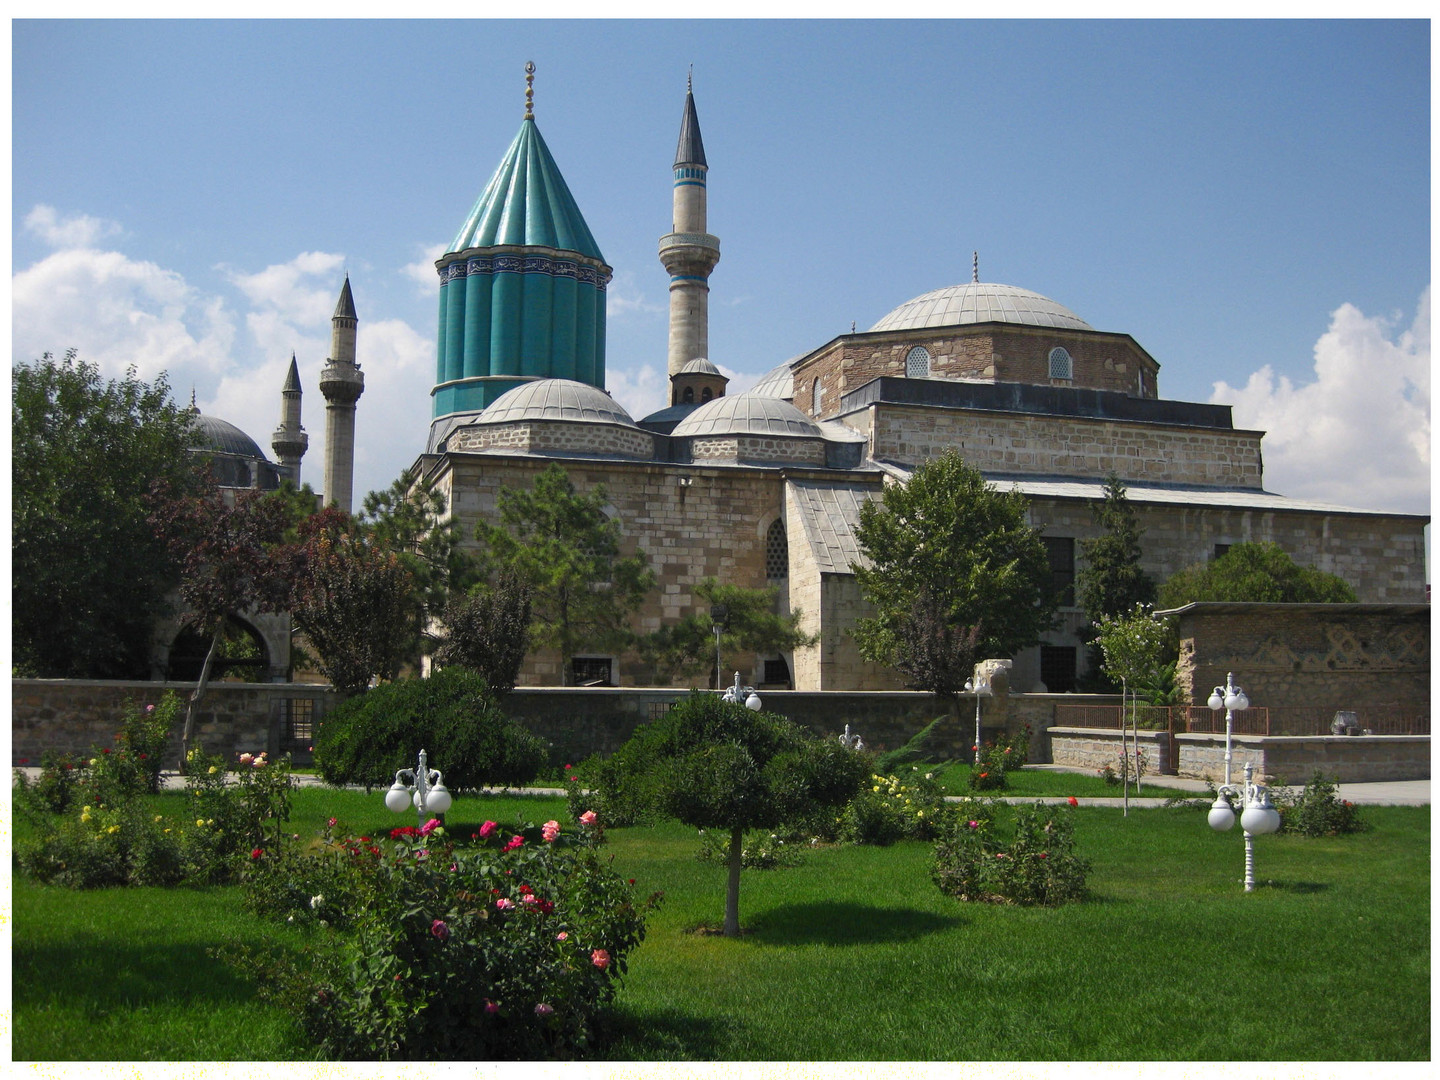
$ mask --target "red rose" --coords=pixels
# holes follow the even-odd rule
[[[263,854],[263,849],[256,847],[258,848],[253,849],[251,855],[252,860],[260,858]]]
[[[1071,807],[1078,806],[1078,800],[1075,796],[1071,796],[1066,799]]]

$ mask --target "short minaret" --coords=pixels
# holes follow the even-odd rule
[[[325,505],[333,505],[348,513],[351,509],[353,478],[356,403],[364,389],[364,377],[356,360],[356,329],[358,321],[347,274],[332,322],[332,338],[331,353],[321,374],[320,389],[326,400],[326,431],[323,500]]]
[[[282,476],[299,488],[301,460],[308,447],[308,436],[301,425],[301,400],[302,394],[296,359],[292,352],[292,361],[282,391],[282,409],[280,423],[272,436],[272,448],[275,452]]]
[[[668,375],[675,376],[691,360],[708,357],[708,277],[720,259],[719,239],[707,232],[707,165],[690,81],[687,77],[687,94],[674,167],[673,231],[659,240],[659,257],[670,277],[670,312],[668,358]]]

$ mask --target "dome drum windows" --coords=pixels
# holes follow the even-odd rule
[[[1073,380],[1073,360],[1068,351],[1062,347],[1055,347],[1049,351],[1049,379],[1068,381]]]
[[[905,374],[907,378],[929,378],[931,371],[931,355],[925,347],[917,345],[909,350],[906,356],[905,365]]]

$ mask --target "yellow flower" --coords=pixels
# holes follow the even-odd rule
[[[208,826],[214,826],[214,819],[206,819],[205,823],[207,827]]]
[[[107,834],[112,834],[116,833],[120,830],[120,826],[116,825],[111,825],[105,830]]]
[[[154,820],[157,823],[161,821],[163,816],[161,815],[155,815]]]
[[[924,818],[924,812],[925,811],[921,810],[917,812],[917,818]]]
[[[195,823],[197,827],[204,827],[205,823],[204,819],[196,819]]]
[[[207,769],[207,774],[214,775],[218,771],[216,766],[212,765]]]
[[[875,793],[879,793],[880,789],[879,785],[875,785],[871,790]]]
[[[165,834],[169,834],[171,831],[170,827],[163,830]]]

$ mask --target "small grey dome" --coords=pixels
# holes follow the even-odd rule
[[[264,461],[268,460],[258,444],[238,427],[220,418],[208,416],[195,412],[192,416],[191,425],[201,436],[203,443],[201,449]]]
[[[678,374],[697,374],[722,375],[717,366],[707,359],[702,357],[693,359],[685,364]]]
[[[871,327],[869,332],[875,332],[995,322],[1065,329],[1094,329],[1073,312],[1052,300],[1030,290],[996,283],[972,282],[929,292],[900,305]]]
[[[821,432],[816,423],[793,405],[782,399],[746,394],[717,398],[697,409],[674,428],[673,435],[678,437],[738,434],[791,437],[821,437]]]
[[[605,392],[587,384],[565,379],[542,379],[518,386],[501,395],[477,416],[473,423],[479,425],[507,423],[530,420],[564,421],[617,424],[630,427],[637,426],[626,411]]]
[[[788,400],[792,400],[794,395],[792,365],[801,357],[797,356],[785,362],[763,375],[758,382],[745,392],[750,395]]]

